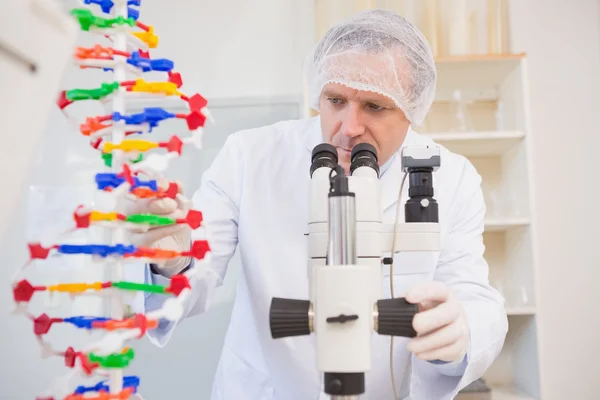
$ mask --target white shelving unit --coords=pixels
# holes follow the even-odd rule
[[[531,223],[529,218],[523,217],[491,217],[485,219],[485,232],[505,232],[511,229],[521,227],[526,227]]]
[[[431,137],[439,144],[470,159],[482,177],[487,209],[484,237],[486,248],[485,256],[490,266],[490,282],[505,296],[507,313],[509,317],[509,331],[502,353],[484,376],[486,383],[493,388],[492,400],[531,400],[539,398],[538,333],[536,323],[536,259],[533,246],[534,231],[530,189],[533,177],[529,135],[527,75],[527,67],[525,54],[501,56],[472,56],[441,58],[437,59],[438,81],[436,100],[423,127],[415,130]]]

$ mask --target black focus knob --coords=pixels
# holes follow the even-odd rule
[[[277,298],[273,298],[271,303],[270,312],[270,324],[271,334],[273,339],[295,336],[310,335],[310,318],[309,314],[310,308],[310,301],[304,300]]]
[[[384,299],[377,302],[378,317],[377,318],[377,332],[382,335],[409,337],[416,337],[416,332],[413,327],[413,321],[414,317],[418,312],[418,305],[407,302],[404,298],[393,298],[391,299]]]

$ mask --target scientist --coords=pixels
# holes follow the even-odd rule
[[[193,292],[185,310],[185,318],[206,311],[215,288],[223,282],[230,259],[239,245],[243,271],[212,392],[212,400],[317,400],[322,390],[322,374],[316,370],[314,336],[272,340],[269,325],[269,310],[272,297],[308,299],[306,231],[308,219],[309,175],[312,148],[323,141],[336,146],[341,166],[349,169],[351,149],[358,143],[371,143],[377,151],[381,167],[383,222],[393,222],[402,175],[399,153],[403,146],[433,144],[410,127],[422,123],[434,99],[436,72],[432,54],[424,36],[404,18],[387,11],[376,10],[362,13],[329,29],[308,59],[307,78],[311,100],[320,117],[283,122],[231,134],[213,163],[201,178],[201,187],[193,196],[193,207],[203,212],[213,261],[191,279]],[[480,377],[500,353],[508,326],[502,298],[489,284],[482,237],[485,209],[478,173],[465,158],[442,148],[442,166],[435,174],[435,196],[440,206],[441,252],[397,253],[391,278],[387,272],[383,285],[393,280],[396,297],[404,296],[423,310],[414,318],[415,338],[396,338],[391,358],[389,337],[374,335],[373,369],[366,374],[366,398],[380,400],[399,398],[434,400],[452,399],[461,388]],[[157,227],[136,238],[136,243],[186,251],[194,234],[186,227]],[[195,267],[188,258],[149,267],[147,280],[161,284],[182,270]],[[182,217],[187,212],[183,205],[167,198],[149,202],[142,211]],[[148,334],[154,343],[164,347],[175,327],[173,323],[164,323]],[[149,295],[144,301],[148,311],[158,308],[165,299],[162,295]],[[394,385],[390,374],[390,357],[394,363]]]

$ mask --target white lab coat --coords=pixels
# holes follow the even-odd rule
[[[193,197],[194,207],[202,211],[207,225],[212,253],[211,266],[192,279],[193,294],[184,311],[186,317],[205,311],[215,287],[223,282],[229,261],[238,244],[241,252],[242,270],[230,324],[213,386],[212,400],[309,400],[330,398],[321,394],[322,376],[316,369],[314,335],[272,340],[269,325],[269,308],[272,297],[308,299],[306,231],[308,219],[309,173],[312,148],[322,142],[319,117],[309,119],[281,122],[270,126],[247,130],[231,134],[210,168],[203,174],[200,189]],[[485,210],[478,173],[465,158],[442,148],[442,166],[434,175],[435,197],[439,203],[442,252],[404,253],[396,254],[394,273],[395,296],[400,297],[413,285],[432,280],[444,282],[457,292],[466,310],[471,337],[467,358],[461,363],[439,365],[417,359],[406,350],[407,339],[397,337],[394,342],[395,377],[400,399],[427,400],[452,399],[460,389],[483,374],[501,350],[508,325],[502,298],[488,283],[488,266],[483,257],[482,235]],[[390,338],[374,334],[373,368],[366,376],[366,394],[361,398],[381,400],[393,399],[389,367]],[[396,202],[402,176],[400,158],[396,155],[381,178],[384,221],[390,223],[395,220]],[[165,346],[175,326],[171,323],[149,332],[150,339],[159,346]],[[410,130],[403,145],[432,144],[431,140]],[[161,302],[160,296],[151,295],[146,298],[146,309],[155,309]],[[389,269],[383,281],[385,296],[389,296]],[[155,283],[162,283],[165,278],[154,276]],[[402,200],[408,199],[407,184]]]

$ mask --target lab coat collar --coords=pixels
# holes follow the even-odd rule
[[[384,164],[380,166],[380,177],[382,177],[384,176],[386,172],[393,163],[398,155],[398,151],[391,156],[389,160],[387,160]]]
[[[401,168],[401,153],[403,148],[407,146],[415,145],[417,140],[417,133],[409,127],[407,134],[403,143],[400,148],[384,166],[384,172],[380,178],[382,189],[382,206],[384,211],[397,203],[400,186],[403,176],[403,172]],[[313,148],[319,144],[323,143],[323,139],[320,122],[320,116],[311,118],[308,132],[305,138],[305,144],[308,151],[312,153]],[[408,186],[405,182],[405,186],[403,189],[402,198],[406,200],[408,193]]]

